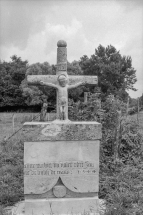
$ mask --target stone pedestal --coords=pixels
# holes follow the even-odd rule
[[[63,198],[59,200],[60,199],[53,199],[45,200],[47,199],[41,200],[27,200],[25,201],[26,207],[26,214],[31,215],[99,215],[98,211],[99,211],[99,201],[97,197],[92,197],[87,198]]]
[[[25,215],[48,215],[52,214],[63,215],[73,214],[78,215],[88,214],[97,215],[99,210],[98,206],[99,172],[99,145],[101,137],[101,124],[94,122],[72,122],[68,120],[62,121],[56,120],[50,123],[46,122],[35,122],[25,123],[24,129],[29,133],[26,136],[26,141],[24,144],[24,182],[25,204]]]

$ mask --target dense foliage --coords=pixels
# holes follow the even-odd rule
[[[28,61],[22,61],[20,57],[14,56],[12,56],[11,59],[13,61],[9,62],[5,62],[5,61],[0,63],[0,107],[10,106],[14,106],[25,105],[25,101],[22,95],[23,92],[20,86],[21,82],[24,80],[26,72],[27,66]]]
[[[143,161],[143,156],[141,147],[142,145],[142,140],[136,122],[127,117],[126,116],[126,105],[121,101],[112,97],[107,98],[105,102],[101,105],[99,96],[95,94],[96,95],[91,96],[88,102],[86,103],[79,101],[75,103],[73,100],[68,101],[70,105],[69,112],[69,117],[71,120],[84,121],[92,121],[96,120],[102,123],[102,130],[103,136],[100,148],[100,188],[99,197],[106,200],[107,215],[122,214],[126,215],[135,213],[136,215],[140,215],[143,213],[142,209],[143,199],[143,188],[142,184],[143,178],[143,171],[142,167]],[[0,184],[1,188],[0,197],[0,202],[5,205],[9,205],[23,199],[23,141],[22,136],[19,132],[18,136],[12,138],[8,141],[3,141],[0,159]]]
[[[0,203],[3,205],[12,205],[18,201],[23,199],[24,193],[23,174],[23,169],[24,169],[23,165],[23,161],[24,147],[23,140],[20,140],[20,138],[16,139],[15,138],[8,143],[4,141],[3,140],[2,147],[2,151],[0,157]]]
[[[99,98],[93,99],[91,95],[90,100],[86,103],[78,102],[73,104],[73,101],[70,101],[71,108],[69,113],[70,119],[79,120],[79,121],[84,120],[92,121],[96,120],[102,123],[102,139],[100,149],[100,184],[99,197],[106,200],[106,215],[128,215],[132,214],[139,215],[143,214],[143,168],[142,169],[143,161],[142,137],[139,131],[138,125],[136,121],[128,117],[126,111],[126,104],[118,99],[114,99],[114,97],[108,98],[102,104],[102,110],[100,107]]]
[[[127,100],[128,93],[125,91],[128,89],[136,90],[133,86],[136,81],[136,70],[132,66],[132,61],[131,57],[127,56],[123,56],[111,45],[106,47],[106,48],[100,45],[95,49],[95,53],[89,58],[85,55],[81,57],[80,61],[74,61],[71,63],[68,62],[67,66],[67,70],[69,75],[97,75],[99,80],[99,84],[98,85],[101,89],[101,95],[103,99],[111,93],[125,101]],[[29,86],[27,83],[26,76],[31,74],[36,75],[44,75],[48,74],[52,75],[56,74],[56,65],[51,65],[47,62],[41,63],[35,63],[31,65],[28,65],[28,61],[23,61],[21,58],[13,55],[10,62],[0,61],[0,107],[5,107],[7,106],[12,107],[21,105],[21,106],[42,105],[44,98],[48,99],[49,107],[55,107],[56,98],[56,94],[55,89],[49,87],[45,87]],[[79,100],[80,97],[83,97],[83,92],[85,91],[93,93],[95,88],[92,86],[81,86],[76,89],[69,91],[69,98],[71,98],[75,101]]]
[[[121,54],[116,49],[116,48],[110,45],[106,47],[99,45],[97,49],[95,49],[95,54],[93,54],[89,59],[85,54],[80,60],[80,65],[83,71],[83,74],[88,75],[97,75],[99,80],[99,84],[97,85],[102,88],[101,89],[102,93],[107,96],[108,94],[112,93],[113,95],[117,95],[121,98],[125,100],[127,96],[127,94],[125,90],[129,89],[136,90],[133,86],[136,81],[137,81],[136,76],[136,72],[134,68],[132,66],[132,61],[131,57],[127,56],[121,56]]]

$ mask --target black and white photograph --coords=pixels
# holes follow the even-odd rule
[[[0,0],[0,215],[143,215],[143,0]]]

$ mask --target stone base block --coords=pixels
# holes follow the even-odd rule
[[[45,141],[49,140],[54,141],[63,141],[80,140],[78,141],[87,140],[100,140],[101,138],[101,124],[97,122],[94,121],[90,122],[83,122],[85,121],[80,122],[76,122],[68,120],[56,120],[52,122],[30,122],[24,123],[23,133],[23,137],[25,141],[29,142],[30,141]]]
[[[25,215],[99,215],[99,201],[98,197],[93,197],[91,198],[66,198],[56,199],[38,200],[25,200]]]

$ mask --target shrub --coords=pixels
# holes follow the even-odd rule
[[[100,148],[100,184],[99,197],[106,200],[106,215],[124,215],[134,214],[139,215],[143,214],[143,208],[142,210],[143,200],[143,167],[142,143],[141,145],[142,139],[137,122],[126,117],[126,105],[118,99],[107,99],[102,105],[102,110],[101,107],[100,99],[95,99],[96,96],[91,97],[87,103],[79,101],[75,103],[71,100],[69,102],[70,107],[69,110],[69,116],[70,120],[83,121],[97,121],[102,123],[102,130],[103,136]],[[0,203],[5,206],[7,205],[11,205],[24,198],[23,189],[23,140],[19,133],[15,138],[15,136],[7,142],[3,142],[1,145],[0,168]]]
[[[23,180],[23,171],[24,167],[23,162],[23,141],[21,140],[10,140],[12,141],[2,143],[3,147],[2,148],[2,152],[0,158],[0,191],[0,200],[1,204],[6,206],[9,205],[9,206],[12,205],[18,201],[23,199],[24,198],[23,187],[24,189]]]

